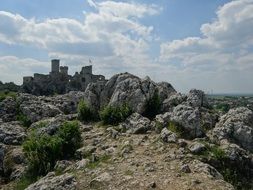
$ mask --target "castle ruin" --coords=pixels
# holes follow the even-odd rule
[[[43,95],[62,94],[66,93],[70,91],[85,91],[86,87],[91,83],[97,83],[103,86],[107,81],[103,75],[92,75],[92,65],[87,66],[83,67],[79,74],[77,71],[73,76],[68,74],[68,66],[60,66],[60,59],[52,59],[51,62],[51,71],[48,75],[35,73],[33,77],[31,76],[23,77],[23,83],[22,88],[23,92],[29,93],[37,95]]]

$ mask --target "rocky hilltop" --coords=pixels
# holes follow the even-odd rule
[[[0,180],[1,189],[25,189],[29,190],[56,189],[66,190],[77,189],[141,189],[181,189],[253,189],[253,111],[245,107],[234,108],[223,114],[213,109],[203,91],[194,89],[187,94],[178,93],[171,84],[166,82],[156,83],[148,77],[143,79],[128,73],[122,73],[114,76],[104,84],[90,83],[84,92],[71,92],[62,95],[48,96],[36,96],[29,94],[19,93],[15,96],[7,97],[0,102]]]

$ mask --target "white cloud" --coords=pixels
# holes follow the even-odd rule
[[[229,91],[234,91],[253,92],[253,87],[245,80],[253,80],[253,55],[252,51],[253,43],[253,34],[252,30],[253,26],[253,0],[235,0],[220,7],[216,13],[217,15],[217,19],[210,23],[203,24],[200,29],[203,35],[202,37],[189,37],[179,40],[174,40],[170,42],[162,43],[160,47],[160,61],[168,64],[176,60],[179,67],[185,71],[186,76],[194,75],[198,78],[192,80],[201,87],[208,86],[220,92]],[[200,78],[203,82],[199,82]],[[229,83],[233,84],[235,85],[229,85]]]
[[[49,70],[49,66],[50,66],[47,62],[37,61],[39,60],[29,58],[23,59],[13,56],[2,56],[1,58],[0,56],[0,61],[1,79],[5,82],[16,82],[19,84],[23,83],[22,82],[23,76],[28,76],[32,74],[30,73],[36,72],[45,73]]]

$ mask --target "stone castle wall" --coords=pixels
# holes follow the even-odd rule
[[[61,94],[66,93],[70,91],[85,91],[85,90],[90,83],[94,83],[99,82],[104,84],[106,81],[105,77],[102,75],[93,75],[92,72],[92,65],[87,66],[83,67],[79,74],[77,71],[74,76],[69,75],[68,72],[68,67],[66,66],[60,66],[60,60],[56,59],[55,59],[51,61],[51,72],[47,75],[36,73],[35,72],[34,77],[29,76],[25,77],[23,77],[23,84],[22,86],[23,92],[29,93],[37,95],[44,95]]]

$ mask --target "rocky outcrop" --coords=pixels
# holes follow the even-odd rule
[[[20,179],[23,175],[25,171],[25,157],[23,151],[21,147],[9,147],[9,149],[4,158],[3,165],[4,176],[10,180],[13,180]]]
[[[77,116],[76,114],[71,114],[69,115],[59,115],[55,117],[50,118],[41,120],[32,124],[30,127],[32,129],[37,128],[36,132],[39,134],[46,133],[49,135],[54,135],[60,127],[65,121],[69,121],[74,120],[78,117]]]
[[[113,76],[102,88],[94,84],[87,87],[85,94],[85,99],[87,99],[95,109],[103,107],[107,105],[116,105],[126,103],[128,103],[135,112],[139,113],[143,113],[145,108],[145,103],[147,99],[151,98],[157,91],[159,95],[161,100],[162,101],[167,98],[176,93],[175,89],[168,83],[164,82],[160,83],[156,83],[152,81],[149,77],[142,79],[138,78],[138,77],[128,73],[122,73]]]
[[[182,95],[181,93],[177,93],[172,95],[171,96],[163,101],[162,106],[162,110],[163,112],[167,112],[172,111],[173,108],[178,105],[181,104],[186,101],[187,97],[186,95]]]
[[[0,103],[0,118],[5,122],[7,122],[12,121],[16,119],[17,107],[17,103],[15,99],[16,98],[11,97],[7,97],[6,99],[1,102]]]
[[[216,126],[209,134],[210,138],[218,142],[219,142],[224,139],[226,139],[230,142],[235,143],[239,145],[243,148],[252,152],[253,152],[253,112],[247,108],[243,107],[239,107],[241,108],[231,109],[226,115],[222,116],[219,122]]]
[[[0,142],[5,144],[8,145],[21,145],[24,140],[26,136],[24,128],[20,126],[18,122],[9,122],[7,123],[0,123]]]
[[[151,121],[147,118],[144,117],[137,113],[134,113],[128,117],[125,122],[124,122],[120,124],[121,128],[128,133],[135,134],[141,134],[145,133],[149,130],[151,129]]]
[[[196,107],[206,107],[210,106],[208,104],[207,98],[205,96],[204,92],[200,90],[192,89],[187,96],[187,101],[186,101],[189,106]]]
[[[26,188],[26,190],[49,190],[47,189],[54,190],[76,190],[77,188],[77,183],[75,178],[72,174],[68,174],[68,173],[58,176],[57,177],[53,171],[46,176],[40,179],[40,180]]]
[[[77,113],[78,104],[80,100],[84,98],[84,92],[70,92],[63,95],[59,95],[50,97],[42,96],[36,96],[29,94],[24,94],[22,93],[18,94],[16,99],[12,98],[7,98],[0,103],[0,117],[4,122],[13,121],[17,120],[17,115],[25,115],[32,123],[40,120],[46,118],[54,117],[60,114],[70,114]]]
[[[204,134],[204,132],[202,128],[201,127],[201,117],[199,109],[184,105],[178,105],[178,106],[174,108],[173,112],[171,113],[170,120],[178,125],[178,127],[182,127],[183,133],[187,135],[186,137],[190,138],[194,138],[203,136]]]

